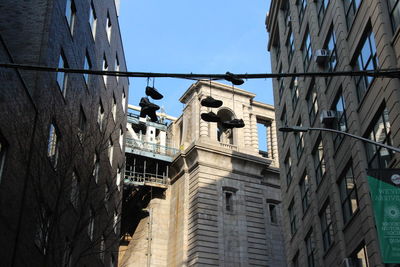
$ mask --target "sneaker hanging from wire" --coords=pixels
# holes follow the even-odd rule
[[[151,97],[152,98],[156,100],[159,100],[163,98],[163,95],[161,93],[160,94],[156,88],[150,86],[146,86],[146,90],[145,91],[146,95]]]
[[[245,125],[244,121],[242,120],[244,119],[233,119],[229,121],[224,121],[222,122],[222,126],[228,129],[237,128],[243,128]]]
[[[202,119],[207,122],[219,122],[221,121],[219,117],[213,112],[212,111],[207,113],[202,113],[201,116]]]
[[[235,85],[242,85],[244,82],[244,80],[240,78],[238,78],[235,74],[228,72],[226,72],[225,79]]]
[[[207,96],[205,99],[201,100],[201,105],[206,107],[217,108],[222,106],[223,104],[224,103],[220,100],[217,100],[210,96]]]

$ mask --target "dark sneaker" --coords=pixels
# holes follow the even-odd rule
[[[150,118],[151,122],[157,122],[158,120],[158,118],[155,111],[150,111],[148,115]]]
[[[212,111],[207,113],[202,113],[201,116],[202,119],[207,122],[220,122],[220,118],[214,113]]]
[[[222,122],[223,127],[228,128],[226,129],[239,128],[243,128],[245,125],[243,119],[232,119],[234,120],[226,121]]]
[[[143,108],[147,108],[153,110],[158,110],[161,108],[158,105],[151,103],[147,97],[142,97],[140,101],[139,106]]]
[[[139,133],[141,130],[142,134],[146,134],[146,128],[147,128],[145,123],[143,122],[139,122],[139,124],[133,123],[132,122],[132,127],[135,132],[138,133]]]
[[[146,95],[151,97],[152,98],[156,100],[159,100],[163,98],[163,95],[158,92],[156,88],[148,86],[147,86],[145,91]]]
[[[240,78],[239,78],[235,75],[233,73],[227,72],[226,73],[225,79],[235,85],[242,85],[244,82],[244,80]]]
[[[210,96],[207,96],[205,99],[201,100],[201,105],[206,107],[217,108],[222,106],[223,102],[221,100],[217,100]]]

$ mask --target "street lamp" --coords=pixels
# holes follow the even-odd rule
[[[381,143],[365,138],[345,132],[333,129],[325,128],[316,128],[297,126],[287,126],[279,128],[279,131],[284,132],[299,132],[318,131],[322,131],[345,135],[350,137],[356,139],[382,147],[400,153],[400,149],[395,147],[391,146]]]

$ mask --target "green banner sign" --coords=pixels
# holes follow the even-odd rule
[[[378,235],[383,261],[385,263],[400,263],[400,169],[375,169],[373,170],[368,170],[368,178],[376,224]]]

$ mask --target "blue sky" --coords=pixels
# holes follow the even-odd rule
[[[270,61],[267,49],[267,35],[265,27],[265,18],[270,4],[269,0],[254,0],[250,1],[240,0],[208,0],[196,1],[190,0],[182,1],[172,0],[168,1],[162,0],[121,0],[120,24],[128,70],[130,71],[184,73],[208,73],[223,74],[227,71],[235,73],[270,73]],[[168,114],[178,117],[181,113],[183,105],[179,102],[179,98],[193,82],[186,80],[167,78],[156,78],[155,87],[165,96],[162,100],[154,101],[157,105],[163,106]],[[240,88],[255,93],[258,101],[273,104],[272,85],[271,80],[259,79],[246,81]],[[129,103],[136,105],[144,94],[146,79],[130,78]]]

